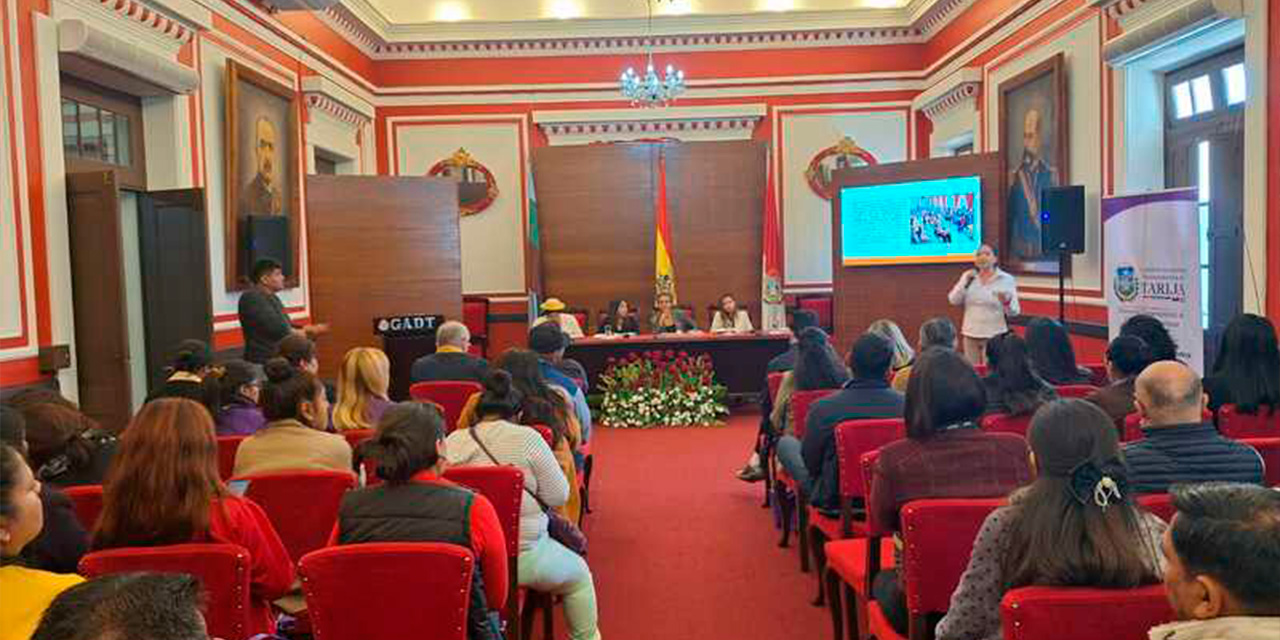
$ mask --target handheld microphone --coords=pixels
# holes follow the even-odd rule
[[[970,270],[969,277],[966,283],[965,288],[969,288],[977,277],[979,272],[976,267]]]

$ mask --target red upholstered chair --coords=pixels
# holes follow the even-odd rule
[[[1071,587],[1026,587],[1010,590],[1004,596],[1000,606],[1004,640],[1077,640],[1088,638],[1115,640],[1146,640],[1151,627],[1172,621],[1174,616],[1163,586],[1157,584],[1131,589],[1102,589]]]
[[[861,524],[863,537],[853,537],[827,542],[824,547],[827,562],[826,583],[827,598],[833,626],[833,639],[843,640],[846,626],[852,639],[865,634],[866,617],[866,603],[870,600],[871,586],[878,571],[895,567],[894,548],[892,534],[868,512],[865,519]],[[870,488],[879,451],[875,449],[862,454],[858,464],[860,480],[865,492]]]
[[[489,299],[484,297],[464,296],[463,300],[462,321],[470,333],[473,348],[478,347],[476,355],[483,357],[486,351],[488,342],[488,330]]]
[[[250,558],[247,551],[240,546],[227,544],[180,544],[170,546],[123,548],[92,552],[82,558],[79,565],[80,574],[90,578],[109,574],[142,571],[191,574],[199,579],[207,595],[204,614],[210,637],[229,638],[245,638],[271,630],[253,628],[250,618]]]
[[[295,564],[308,553],[326,546],[337,521],[339,507],[344,494],[356,486],[355,477],[350,473],[330,471],[296,471],[243,477],[238,479],[248,481],[244,495],[262,507]]]
[[[234,472],[236,454],[240,445],[248,436],[231,435],[233,436],[217,436],[219,474],[222,480],[227,480],[231,478]]]
[[[777,394],[785,374],[784,372],[772,372],[767,374],[767,381],[769,397],[771,402],[776,401]]]
[[[471,579],[476,564],[470,550],[460,546],[442,543],[366,543],[331,547],[312,552],[302,559],[299,570],[315,637],[327,640],[401,640],[405,638],[430,638],[434,640],[466,640]]]
[[[1262,457],[1264,465],[1264,485],[1275,487],[1280,487],[1280,436],[1270,438],[1253,438],[1241,439],[1240,441],[1255,448]]]
[[[523,472],[516,466],[464,466],[445,469],[444,478],[457,484],[465,486],[486,497],[495,509],[506,541],[508,558],[508,581],[510,593],[503,617],[506,622],[507,635],[514,640],[520,639],[520,603],[516,593],[518,581],[517,569],[519,550],[519,526],[521,502],[524,495]]]
[[[798,308],[813,311],[818,318],[819,326],[829,333],[833,331],[833,310],[832,297],[828,294],[820,294],[818,295],[804,296],[799,298],[798,303]]]
[[[1078,398],[1082,399],[1097,391],[1099,388],[1092,385],[1079,384],[1081,385],[1064,385],[1056,386],[1055,390],[1061,398]]]
[[[990,432],[1011,433],[1026,437],[1034,413],[1027,413],[1021,415],[1013,416],[1006,414],[991,414],[983,417],[981,424],[982,429]]]
[[[99,485],[84,485],[80,486],[73,486],[62,489],[63,492],[70,500],[77,519],[81,526],[87,531],[93,531],[103,507],[103,487]]]
[[[775,476],[778,480],[775,493],[782,511],[783,529],[783,537],[778,546],[788,547],[794,507],[798,522],[801,572],[808,572],[809,552],[807,546],[807,536],[803,534],[808,529],[807,505],[805,499],[796,489],[795,481],[778,465]],[[838,391],[837,389],[823,389],[821,390],[795,391],[790,399],[790,423],[795,437],[803,440],[808,412],[810,407],[814,402]],[[789,499],[782,493],[789,490],[794,499]]]
[[[589,310],[583,309],[573,308],[566,311],[577,320],[580,327],[585,335],[591,335],[591,331],[589,329],[589,318],[590,314]]]
[[[1082,366],[1089,370],[1091,374],[1091,384],[1098,387],[1105,387],[1110,381],[1106,365],[1104,364],[1083,364]]]
[[[1228,404],[1220,408],[1218,414],[1218,424],[1219,430],[1224,436],[1235,439],[1250,438],[1271,438],[1280,437],[1280,408],[1260,408],[1256,414],[1247,414],[1239,412],[1235,405]]]
[[[1167,523],[1171,522],[1172,518],[1176,511],[1173,506],[1171,495],[1166,493],[1160,493],[1158,494],[1149,494],[1139,495],[1136,500],[1140,507],[1162,519]]]
[[[528,425],[539,433],[542,437],[549,447],[554,447],[554,433],[548,426],[539,424],[537,425]]]
[[[415,383],[410,388],[410,395],[413,400],[434,403],[441,408],[445,418],[447,430],[451,432],[457,428],[459,419],[466,404],[473,394],[483,392],[483,386],[478,383],[469,381],[436,381]]]

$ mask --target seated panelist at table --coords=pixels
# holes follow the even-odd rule
[[[534,321],[533,327],[548,322],[554,322],[558,324],[566,335],[573,339],[584,338],[584,332],[577,319],[574,315],[566,312],[566,306],[560,299],[552,297],[545,300],[540,306],[540,311],[544,314]]]
[[[737,308],[736,300],[732,294],[726,293],[720,297],[719,307],[714,313],[710,330],[713,334],[732,333],[748,333],[755,331],[747,310]]]
[[[598,332],[604,334],[612,334],[639,333],[639,326],[633,308],[627,300],[614,300],[610,302],[608,311],[601,319]]]
[[[650,319],[650,327],[653,334],[676,333],[682,333],[696,330],[697,326],[685,311],[675,307],[672,295],[668,293],[661,293],[655,298],[654,311]]]

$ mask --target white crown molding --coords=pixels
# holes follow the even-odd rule
[[[309,108],[318,109],[327,113],[340,121],[359,127],[371,122],[376,114],[373,106],[332,81],[322,76],[309,76],[301,79],[301,88]]]
[[[77,19],[96,27],[126,42],[139,44],[152,51],[172,59],[181,47],[192,40],[196,32],[206,30],[212,26],[212,13],[206,8],[186,0],[55,0],[51,3],[50,14],[56,20]]]
[[[913,100],[913,108],[924,113],[932,121],[936,121],[954,109],[968,103],[974,103],[978,92],[982,85],[980,69],[966,68],[952,74],[942,81],[923,92]]]
[[[768,108],[763,103],[698,107],[672,107],[652,109],[605,109],[538,111],[532,113],[533,122],[547,135],[549,144],[553,146],[667,137],[687,141],[726,140],[750,139],[756,126],[765,116]]]

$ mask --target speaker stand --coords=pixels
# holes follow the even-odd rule
[[[1060,248],[1058,252],[1059,265],[1058,278],[1059,308],[1059,323],[1066,327],[1065,314],[1065,272],[1067,268],[1067,262],[1071,254],[1064,249]]]

